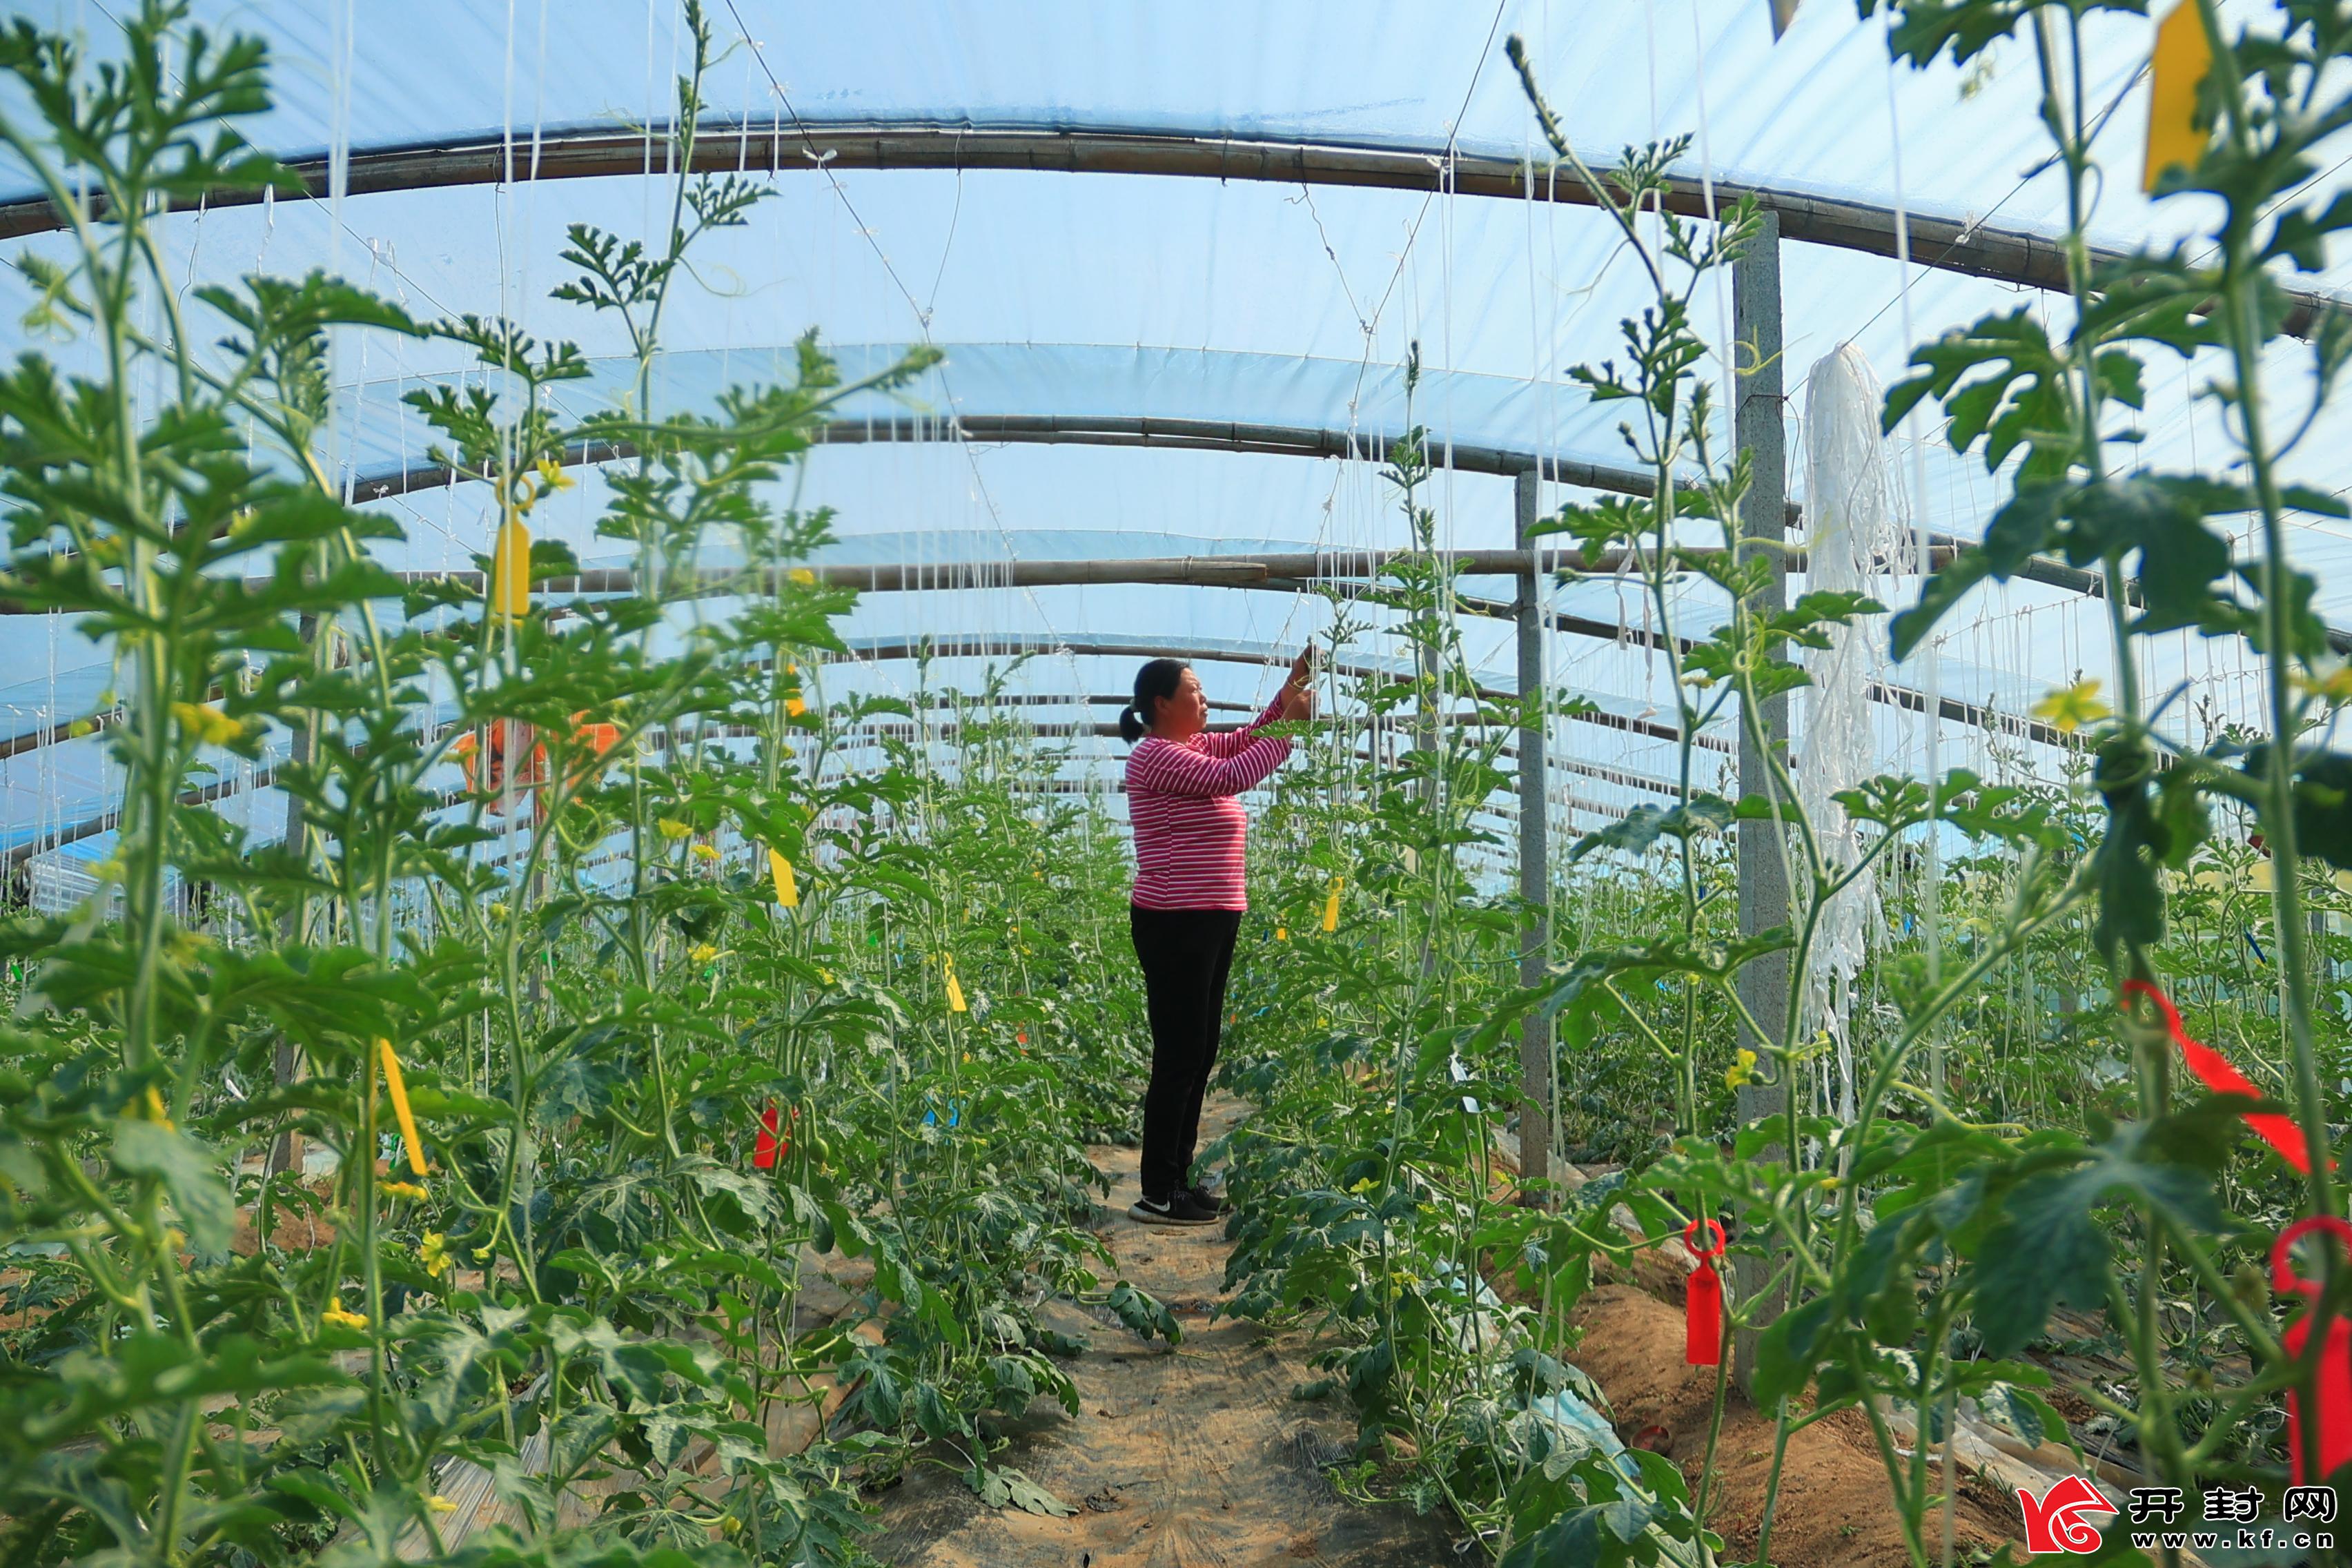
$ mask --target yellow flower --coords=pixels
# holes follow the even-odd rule
[[[227,716],[213,705],[175,702],[171,705],[173,716],[181,729],[205,745],[224,745],[239,739],[245,731],[241,722]]]
[[[665,818],[657,821],[657,828],[664,838],[674,841],[689,837],[694,830],[689,824]]]
[[[149,1120],[167,1129],[173,1127],[164,1103],[156,1087],[151,1084],[145,1091],[145,1105]]]
[[[95,731],[96,726],[89,719],[77,719],[68,726],[69,738],[83,738]]]
[[[1735,1062],[1725,1073],[1726,1087],[1736,1089],[1757,1081],[1757,1075],[1754,1070],[1759,1058],[1755,1050],[1741,1049],[1737,1052]]]
[[[457,1510],[457,1505],[441,1494],[436,1494],[425,1500],[425,1505],[430,1511],[436,1513],[452,1513]]]
[[[421,1201],[430,1197],[427,1189],[421,1184],[399,1180],[385,1180],[378,1184],[379,1191],[387,1196],[409,1198]]]
[[[720,859],[720,853],[715,847],[703,843],[697,843],[690,847],[690,853],[696,859],[715,863]]]
[[[709,943],[700,943],[691,949],[688,955],[691,962],[697,963],[708,963],[715,961],[720,954],[720,950]]]
[[[2049,721],[2063,732],[2072,734],[2082,727],[2112,716],[2112,710],[2098,698],[2102,682],[2094,679],[2078,682],[2068,688],[2052,690],[2031,710],[2032,715]]]
[[[503,902],[492,902],[488,908],[488,913],[493,920],[503,921],[509,917],[510,911],[508,905]]]
[[[816,583],[815,574],[810,569],[804,566],[798,566],[791,569],[788,574],[789,580],[794,584],[803,586],[814,586]]]
[[[820,968],[819,973],[822,983],[829,986],[836,983],[835,975],[830,970]]]
[[[574,481],[564,472],[561,464],[553,457],[542,457],[537,460],[536,468],[539,479],[549,491],[557,491],[572,488]]]
[[[2292,679],[2296,689],[2309,695],[2320,698],[2332,706],[2352,702],[2352,660],[2339,665],[2323,676],[2315,679],[2298,672]]]
[[[430,1277],[438,1278],[448,1272],[452,1265],[452,1260],[446,1249],[444,1233],[429,1232],[423,1236],[418,1250],[418,1257],[421,1264]]]
[[[368,1326],[368,1320],[363,1316],[343,1310],[339,1295],[331,1299],[329,1306],[320,1315],[321,1322],[352,1329],[365,1330]]]

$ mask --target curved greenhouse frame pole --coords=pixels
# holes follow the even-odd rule
[[[1378,462],[1402,431],[1356,430],[1162,416],[958,415],[951,419],[923,416],[843,419],[819,426],[818,445],[863,445],[931,442],[1102,446],[1168,450],[1201,450]],[[1481,445],[1448,444],[1442,467],[1456,472],[1507,477],[1532,471],[1545,481],[1621,494],[1648,495],[1652,487],[1647,474],[1566,455]],[[471,479],[436,464],[358,475],[351,482],[352,495],[362,502],[439,489]],[[2100,573],[2035,556],[2014,574],[2021,578],[2090,596],[2104,596],[2106,584]],[[629,442],[595,441],[569,447],[562,457],[565,466],[597,465],[635,456]],[[1942,533],[1931,535],[1931,551],[1955,552],[1968,542]],[[1783,508],[1788,524],[1801,523],[1801,507],[1791,501]],[[2338,651],[2352,652],[2352,635],[2338,641]]]
[[[851,643],[849,658],[834,663],[895,662],[921,658],[1000,657],[1043,652],[1112,657],[1145,649],[1150,657],[1175,657],[1189,662],[1278,666],[1287,661],[1274,649],[1150,645],[1080,646],[1067,638],[1052,649],[974,637],[935,641]],[[0,868],[17,868],[38,855],[100,835],[120,826],[122,809],[117,805],[0,849]],[[1610,784],[1672,799],[1681,786],[1670,779],[1572,757],[1553,755],[1545,765]],[[867,721],[855,726],[843,737],[849,746],[952,735],[959,721]],[[247,773],[187,790],[176,798],[181,805],[207,805],[274,787],[280,763],[273,761]],[[70,738],[83,738],[120,718],[112,711],[88,721],[77,735],[59,723],[0,742],[0,758]],[[1024,727],[1042,738],[1121,738],[1118,723],[1048,720]],[[996,700],[1012,705],[1115,706],[1128,700],[1115,695],[1018,694]],[[1675,737],[1672,728],[1603,712],[1566,716],[1670,742]],[[1507,820],[1517,812],[1517,798],[1506,792],[1482,805],[1479,810]],[[1561,789],[1553,795],[1565,805],[1600,815],[1610,813]],[[1213,700],[1212,710],[1233,714],[1255,714],[1255,704]],[[1695,743],[1708,751],[1727,752],[1730,745],[1717,736],[1701,736]],[[705,736],[747,737],[756,731],[722,725]],[[1382,674],[1368,666],[1342,663],[1339,673],[1352,676]],[[1516,700],[1511,694],[1482,688],[1481,699],[1504,704]],[[1454,727],[1476,721],[1466,712],[1448,720]],[[464,792],[450,791],[441,804],[458,804]],[[1506,741],[1501,754],[1517,756],[1517,745]],[[1077,781],[1065,781],[1073,794],[1087,792]]]
[[[707,121],[694,142],[696,169],[710,174],[839,170],[1014,170],[1185,177],[1387,189],[1594,205],[1583,184],[1515,157],[1471,153],[1436,144],[1390,144],[1100,127],[1061,127],[914,120],[814,121],[779,117]],[[1677,177],[1664,205],[1683,216],[1700,218],[1747,195],[1780,218],[1781,237],[1896,259],[1906,247],[1916,265],[2057,291],[2068,288],[2065,255],[2057,237],[2033,231],[1764,185]],[[648,130],[598,126],[541,131],[530,142],[478,133],[415,143],[353,149],[345,166],[345,193],[359,195],[543,179],[644,175]],[[61,221],[45,196],[22,195],[0,204],[0,240],[56,229]],[[2352,304],[2319,290],[2289,290],[2288,333],[2308,338],[2320,314]],[[286,160],[307,195],[321,198],[329,190],[330,158],[314,153]],[[260,192],[208,193],[208,205],[255,205]],[[2126,258],[2121,250],[2093,248],[2094,266]]]

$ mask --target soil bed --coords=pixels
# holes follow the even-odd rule
[[[1686,1364],[1683,1312],[1634,1286],[1612,1283],[1594,1288],[1570,1317],[1584,1335],[1570,1358],[1605,1391],[1618,1432],[1632,1442],[1647,1428],[1663,1427],[1668,1436],[1644,1443],[1675,1458],[1696,1492],[1712,1405],[1715,1369]],[[1793,1433],[1783,1469],[1770,1549],[1777,1568],[1876,1568],[1907,1562],[1885,1472],[1862,1415],[1847,1410]],[[1725,1539],[1727,1555],[1736,1561],[1754,1557],[1774,1439],[1774,1422],[1732,1387],[1728,1391],[1708,1505],[1709,1523]],[[2015,1499],[1993,1493],[1987,1482],[1962,1470],[1954,1533],[1964,1563],[1971,1546],[1990,1546],[2011,1539],[2020,1526]],[[1939,1542],[1940,1521],[1930,1518],[1931,1552]]]
[[[1127,1278],[1169,1304],[1186,1331],[1181,1345],[1148,1344],[1063,1302],[1044,1310],[1051,1326],[1089,1338],[1092,1348],[1066,1365],[1083,1395],[1077,1417],[1043,1400],[1015,1427],[998,1462],[1014,1466],[1078,1511],[1065,1520],[984,1507],[955,1473],[922,1465],[878,1500],[886,1532],[871,1545],[878,1560],[921,1568],[1247,1568],[1326,1564],[1357,1568],[1423,1568],[1458,1563],[1453,1521],[1352,1504],[1332,1491],[1322,1468],[1351,1455],[1354,1426],[1344,1408],[1292,1401],[1291,1388],[1312,1378],[1310,1336],[1297,1331],[1271,1333],[1249,1321],[1212,1321],[1228,1247],[1220,1228],[1146,1227],[1124,1217],[1139,1193],[1136,1149],[1097,1146],[1091,1156],[1114,1183],[1101,1226]],[[1204,1117],[1203,1144],[1222,1134],[1245,1110],[1239,1101],[1220,1099]]]

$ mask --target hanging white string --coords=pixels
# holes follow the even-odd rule
[[[1900,547],[1902,528],[1897,486],[1878,426],[1883,393],[1861,351],[1848,343],[1815,365],[1807,378],[1804,426],[1808,589],[1864,592],[1877,564]],[[1824,857],[1835,868],[1853,866],[1864,858],[1860,831],[1835,797],[1876,772],[1876,741],[1870,694],[1884,674],[1874,640],[1858,629],[1838,626],[1829,631],[1830,647],[1805,658],[1811,678],[1798,795]],[[1854,1057],[1851,1026],[1852,987],[1866,962],[1870,932],[1881,928],[1875,877],[1865,872],[1818,912],[1799,1000],[1801,1040],[1826,1027],[1836,1045],[1836,1115],[1849,1122],[1854,1114]]]

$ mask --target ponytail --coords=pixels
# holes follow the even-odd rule
[[[1135,678],[1132,704],[1121,710],[1118,721],[1121,737],[1132,745],[1150,729],[1157,701],[1175,696],[1187,666],[1182,660],[1163,658],[1152,659],[1142,666]]]

